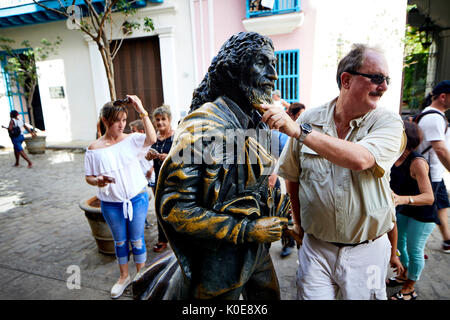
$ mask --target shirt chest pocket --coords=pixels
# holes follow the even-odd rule
[[[312,180],[323,181],[330,172],[331,168],[330,162],[305,145],[303,145],[300,151],[300,161],[301,167],[300,180]]]
[[[361,140],[368,135],[368,131],[367,129],[363,130],[365,129],[359,129],[356,133],[355,138],[353,142],[357,142]],[[350,141],[352,140],[351,138]]]

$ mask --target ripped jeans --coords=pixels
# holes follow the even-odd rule
[[[135,263],[144,263],[146,260],[146,249],[144,237],[144,227],[149,203],[148,192],[141,192],[130,200],[133,207],[133,217],[131,222],[127,219],[124,218],[123,207],[123,202],[111,202],[101,201],[101,211],[110,229],[114,239],[116,255],[119,264],[127,264],[129,260],[129,242],[131,242],[132,251]]]

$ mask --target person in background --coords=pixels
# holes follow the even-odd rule
[[[281,108],[286,111],[287,111],[290,105],[290,104],[283,99],[282,100],[280,90],[275,90],[272,92],[272,96],[273,104]]]
[[[27,155],[23,149],[22,144],[24,140],[23,131],[25,129],[29,131],[34,138],[36,136],[36,132],[32,126],[23,122],[19,117],[19,113],[15,110],[10,111],[10,122],[8,127],[2,126],[3,128],[7,129],[14,149],[15,161],[14,167],[19,167],[19,161],[22,156],[28,163],[28,168],[32,168],[32,162]]]
[[[289,116],[295,121],[296,121],[302,112],[306,110],[305,106],[301,103],[296,102],[291,104],[287,112],[288,112]]]
[[[321,106],[305,110],[295,122],[283,111],[272,105],[261,105],[265,112],[262,119],[272,128],[288,134],[290,138],[279,160],[278,174],[287,180],[294,220],[294,228],[303,240],[299,250],[299,266],[297,274],[298,298],[303,299],[335,299],[339,296],[344,299],[387,299],[385,280],[391,255],[391,245],[388,233],[394,228],[395,209],[389,183],[391,167],[403,152],[406,144],[403,123],[399,114],[378,107],[378,102],[388,88],[390,82],[388,64],[381,50],[356,43],[349,53],[339,62],[336,77],[340,96]],[[370,278],[370,270],[377,270],[377,278]]]
[[[153,115],[158,133],[156,142],[152,146],[146,156],[146,160],[154,160],[154,166],[156,182],[158,182],[159,174],[162,164],[166,158],[172,146],[174,131],[171,126],[171,114],[169,106],[163,105],[154,110]],[[155,252],[162,252],[167,246],[168,241],[159,223],[158,224],[158,242],[154,245],[153,250]],[[153,193],[155,194],[156,187],[153,187]]]
[[[156,142],[156,133],[140,100],[137,96],[127,95],[127,98],[106,103],[101,110],[100,114],[106,130],[102,136],[88,146],[85,155],[85,178],[87,183],[98,188],[97,196],[101,202],[101,210],[114,238],[115,250],[121,276],[111,289],[111,298],[119,298],[127,286],[132,282],[128,272],[129,246],[130,241],[137,272],[145,265],[146,257],[146,250],[144,236],[144,223],[148,208],[148,196],[146,189],[147,181],[139,165],[139,158],[144,156],[149,146]],[[128,134],[124,133],[127,117],[127,104],[131,104],[143,120],[145,134],[135,133]]]
[[[148,182],[148,187],[153,188],[155,184],[155,175],[153,165],[153,160],[148,161],[144,157],[140,160],[140,164],[144,174]],[[139,119],[129,123],[130,130],[134,133],[145,133],[144,125],[142,120]],[[149,230],[150,226],[151,226],[146,217],[145,222],[145,228]],[[150,188],[149,199],[151,200],[153,192]]]
[[[433,111],[438,113],[430,113],[421,117],[418,124],[423,133],[423,140],[417,150],[419,152],[425,156],[429,163],[432,184],[435,195],[438,211],[438,215],[440,222],[439,227],[443,238],[442,247],[443,252],[450,253],[450,229],[448,225],[448,218],[447,214],[450,203],[448,197],[447,189],[443,178],[445,170],[450,170],[450,151],[446,144],[446,133],[448,125],[445,115],[445,111],[450,109],[450,80],[445,80],[438,83],[433,89],[426,99],[430,104],[421,113]]]
[[[276,130],[271,130],[271,153],[277,161],[280,156],[285,145],[289,137],[287,135]],[[290,255],[292,251],[292,249],[295,245],[295,240],[291,236],[287,235],[283,235],[281,239],[282,245],[282,250],[280,254],[281,257],[286,257]],[[268,177],[268,184],[271,189],[280,188],[280,181],[275,171]],[[289,222],[293,223],[292,222],[290,215],[289,218]]]
[[[412,300],[417,298],[414,286],[419,279],[425,264],[424,255],[424,248],[428,238],[439,221],[431,182],[428,163],[424,156],[415,151],[421,142],[423,134],[417,124],[409,121],[404,121],[407,143],[406,149],[391,169],[391,179],[390,183],[396,207],[398,234],[398,239],[397,243],[400,254],[400,259],[404,269],[400,276],[388,279],[387,286],[403,285],[402,289],[391,297],[391,300]]]
[[[282,240],[283,247],[280,256],[282,257],[286,257],[290,255],[295,244],[295,240],[291,236],[287,235],[283,235]],[[305,110],[305,106],[301,103],[295,102],[290,105],[287,111],[292,120],[296,121],[300,114]],[[287,135],[276,130],[272,130],[272,134],[276,137],[278,135],[280,148],[277,156],[275,157],[278,159],[287,141],[288,136]],[[279,180],[276,171],[269,176],[269,186],[272,187],[279,186]],[[289,225],[293,224],[292,217],[292,213],[289,213]],[[285,183],[287,189],[288,182],[286,179]]]

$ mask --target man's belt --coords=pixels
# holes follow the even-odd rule
[[[359,245],[366,244],[370,242],[372,242],[378,239],[384,235],[385,234],[382,234],[371,240],[367,240],[359,243],[351,244],[339,243],[333,242],[329,242],[332,244],[340,248],[345,247],[355,247]]]

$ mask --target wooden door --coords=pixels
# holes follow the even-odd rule
[[[158,36],[124,40],[120,49],[117,55],[113,61],[114,67],[114,77],[115,81],[117,98],[120,99],[124,98],[126,94],[133,94],[138,96],[142,101],[145,108],[150,115],[152,111],[163,104],[163,96],[159,40]],[[130,107],[127,124],[139,118],[139,115]],[[129,132],[128,124],[125,132]]]

